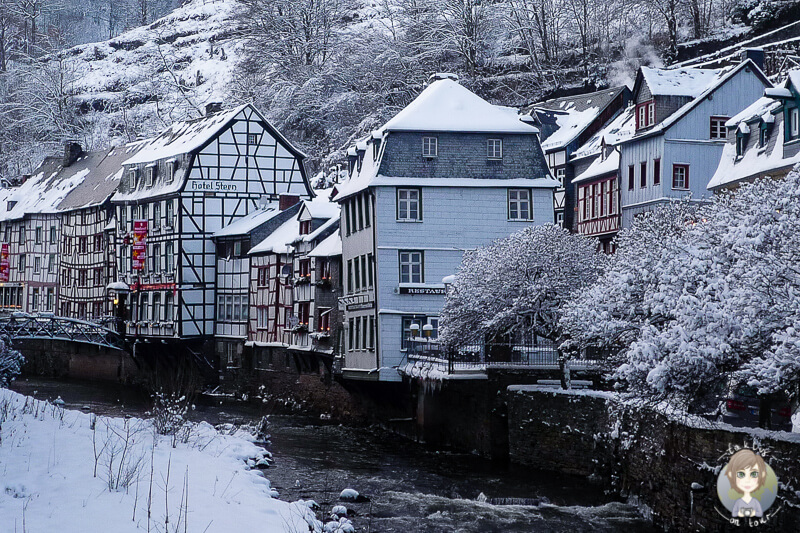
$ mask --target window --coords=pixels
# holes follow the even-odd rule
[[[243,241],[239,240],[233,242],[233,256],[236,257],[242,257],[243,253]]]
[[[356,206],[358,222],[358,230],[364,230],[363,202],[363,196],[359,194],[356,198]]]
[[[268,316],[268,307],[258,307],[257,312],[257,328],[262,329],[267,328]]]
[[[145,204],[141,205],[141,218],[142,220],[149,221],[149,204]]]
[[[161,293],[155,293],[153,297],[153,316],[152,320],[155,322],[159,322],[162,320],[161,311]]]
[[[95,285],[101,286],[104,285],[102,278],[102,268],[95,268],[94,271],[94,275]]]
[[[24,273],[26,266],[26,255],[24,254],[20,254],[19,257],[19,271]]]
[[[647,163],[645,162],[641,162],[640,165],[640,187],[644,189],[647,185]]]
[[[348,350],[351,351],[354,349],[354,322],[355,322],[354,318],[350,318],[348,322]]]
[[[34,288],[32,292],[32,303],[31,307],[33,311],[38,311],[39,309],[39,297],[40,291],[38,288]]]
[[[25,226],[20,226],[19,233],[19,245],[23,245],[25,244],[26,236],[26,230]]]
[[[636,128],[639,129],[649,127],[655,124],[655,101],[650,101],[637,104],[637,114],[636,118],[637,122]]]
[[[509,220],[532,220],[531,212],[530,191],[526,189],[509,189],[508,194],[508,214]]]
[[[490,160],[502,160],[503,155],[502,148],[502,139],[487,139],[487,158]]]
[[[362,281],[361,286],[363,288],[367,288],[368,284],[368,255],[361,255],[361,261],[362,265],[361,270]]]
[[[364,194],[364,209],[365,227],[370,227],[371,224],[370,219],[370,208],[371,196],[368,194]]]
[[[151,272],[156,273],[161,271],[159,263],[161,259],[161,248],[159,243],[154,243],[152,247],[151,262]]]
[[[165,183],[172,183],[175,173],[177,165],[177,162],[173,160],[166,163],[166,170]]]
[[[653,185],[660,185],[661,175],[661,159],[654,159],[653,164]]]
[[[57,230],[56,226],[51,226],[49,229],[49,240],[50,244],[56,244],[58,239],[57,238]]]
[[[247,136],[247,144],[250,145],[257,145],[259,141],[258,138],[258,134],[254,133],[249,133]]]
[[[408,340],[412,337],[411,326],[413,323],[419,327],[419,331],[416,335],[423,336],[423,327],[427,324],[432,326],[431,338],[438,338],[438,332],[439,318],[429,317],[423,315],[408,315],[401,318],[402,329],[401,338],[401,349],[408,349]]]
[[[169,228],[173,227],[174,221],[174,205],[172,200],[166,200],[166,214],[165,227]]]
[[[683,164],[673,164],[673,178],[672,189],[689,189],[689,165]]]
[[[230,296],[226,296],[225,300],[226,304],[225,309],[225,319],[230,321],[233,317],[233,297],[232,295]]]
[[[354,268],[353,272],[354,274],[354,282],[355,280],[354,289],[357,291],[361,289],[361,273],[360,275],[361,257],[359,256],[354,258],[353,262]]]
[[[4,235],[4,242],[6,243],[10,243],[11,241],[11,228],[10,224],[5,226]]]
[[[119,230],[123,233],[127,231],[127,206],[121,206],[119,210]]]
[[[56,254],[52,253],[48,255],[48,272],[51,273],[55,273],[57,268],[56,263]]]
[[[80,287],[84,287],[88,286],[88,271],[83,269],[78,271],[78,284]]]
[[[47,288],[46,299],[46,310],[49,311],[53,311],[54,309],[55,295],[54,289],[50,288],[48,290]]]
[[[156,201],[153,205],[153,228],[156,229],[160,227],[161,223],[161,203]]]
[[[769,134],[768,130],[769,126],[767,123],[761,123],[759,131],[759,147],[761,148],[765,147],[768,143],[769,139]]]
[[[417,221],[422,220],[421,207],[421,193],[420,189],[411,189],[399,188],[397,191],[397,221]]]
[[[146,187],[152,187],[155,181],[157,170],[157,166],[153,165],[147,167],[146,172]]]
[[[151,310],[149,306],[149,295],[145,293],[141,297],[140,308],[139,313],[140,311],[140,319],[143,321],[149,321],[151,314]]]
[[[565,182],[566,168],[564,167],[560,167],[555,170],[555,176],[560,185],[560,189],[565,187]]]
[[[260,287],[267,287],[268,272],[268,268],[264,267],[258,267],[257,286]]]
[[[41,259],[39,256],[35,256],[34,259],[34,273],[36,274],[40,273],[41,269]]]
[[[800,136],[800,110],[797,108],[793,108],[789,110],[789,123],[790,127],[789,129],[791,138],[793,139]]]
[[[308,326],[310,318],[310,301],[298,302],[298,318],[299,324],[302,324]]]
[[[331,308],[319,308],[319,317],[317,321],[317,331],[322,332],[330,332],[330,318]]]
[[[399,258],[400,283],[424,283],[423,268],[423,251],[399,251]]]
[[[737,130],[736,137],[736,157],[743,157],[747,142],[747,137],[741,132]]]
[[[128,173],[129,186],[131,190],[136,189],[137,185],[137,173],[138,175],[137,169],[133,168]]]
[[[79,253],[86,253],[87,251],[87,242],[88,238],[84,236],[79,238]]]
[[[348,259],[347,264],[347,292],[351,294],[354,290],[353,281],[353,261]]]
[[[225,316],[225,296],[223,295],[219,295],[218,297],[218,301],[217,320],[224,320]]]
[[[564,228],[564,212],[559,210],[556,214],[556,224],[560,227]]]
[[[99,252],[103,250],[103,238],[101,234],[97,234],[95,235],[94,236],[94,251]]]
[[[311,270],[311,259],[303,259],[299,261],[299,276],[302,278],[310,278]]]
[[[629,165],[628,170],[628,190],[633,190],[635,186],[635,170],[633,165]]]
[[[368,272],[368,287],[374,287],[374,278],[373,280],[374,274],[373,275],[374,267],[374,255],[370,253],[371,254],[367,254],[367,264],[365,267]]]
[[[725,124],[729,118],[729,117],[712,116],[710,119],[710,139],[726,139],[726,133]]]
[[[438,156],[438,141],[436,137],[422,137],[422,156],[426,158],[434,158]]]
[[[43,229],[41,226],[37,226],[35,230],[35,244],[42,244],[43,240]]]
[[[249,309],[248,300],[247,296],[242,296],[240,301],[241,309],[240,316],[242,321],[248,320],[249,314]]]
[[[241,296],[234,296],[233,299],[233,317],[232,317],[234,321],[241,321]]]

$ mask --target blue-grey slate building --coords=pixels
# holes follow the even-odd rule
[[[341,204],[342,259],[345,295],[339,300],[344,312],[344,356],[341,367],[345,379],[400,381],[399,367],[405,360],[405,345],[412,323],[431,326],[434,338],[437,334],[445,287],[441,279],[456,272],[464,252],[508,235],[528,225],[554,222],[553,191],[559,185],[551,176],[538,140],[538,129],[514,109],[492,105],[460,85],[452,75],[437,75],[415,100],[382,127],[350,149],[350,179],[336,186],[333,198]]]

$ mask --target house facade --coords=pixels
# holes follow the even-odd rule
[[[141,338],[186,339],[209,339],[214,335],[217,300],[215,287],[217,258],[213,237],[216,232],[259,208],[259,202],[278,201],[282,194],[309,197],[310,190],[302,163],[304,156],[284,138],[249,104],[224,112],[211,107],[203,118],[175,124],[155,138],[129,145],[131,154],[126,161],[118,190],[112,198],[117,226],[117,269],[119,279],[132,289],[132,302],[128,333]]]
[[[351,174],[347,181],[336,186],[333,198],[341,205],[342,261],[345,293],[339,300],[344,313],[345,350],[341,373],[347,379],[401,381],[397,368],[403,363],[411,324],[429,325],[436,337],[445,291],[442,279],[456,271],[464,253],[531,224],[553,223],[553,192],[558,184],[551,176],[530,117],[520,117],[515,110],[492,105],[466,89],[448,74],[435,79],[408,107],[349,151]]]
[[[634,136],[620,141],[619,184],[622,227],[628,227],[637,214],[651,209],[660,203],[689,196],[696,202],[708,196],[707,187],[718,165],[727,137],[725,124],[729,119],[761,96],[764,89],[773,86],[755,63],[749,59],[734,67],[725,69],[656,69],[642,66],[637,75],[633,91],[634,110],[636,123]]]
[[[726,122],[727,142],[724,148],[719,164],[713,177],[708,185],[710,191],[717,192],[737,187],[741,183],[751,182],[759,178],[767,177],[778,178],[783,177],[800,162],[800,70],[790,70],[785,80],[774,88],[767,88],[762,97]]]
[[[630,101],[631,91],[625,86],[589,93],[552,99],[536,104],[522,111],[531,115],[540,131],[541,146],[552,174],[560,185],[554,196],[555,223],[575,231],[575,209],[577,204],[575,189],[572,184],[576,174],[572,159],[574,153],[624,110]]]

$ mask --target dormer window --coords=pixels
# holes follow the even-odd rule
[[[147,167],[146,172],[146,187],[152,187],[155,181],[157,170],[157,166],[153,165]]]
[[[138,173],[136,168],[134,168],[129,171],[128,176],[130,189],[132,190],[136,189],[137,185],[137,175]]]
[[[311,233],[311,221],[309,220],[307,221],[301,221],[300,224],[300,235],[307,235]]]
[[[637,120],[637,130],[653,126],[655,123],[655,103],[653,99],[649,101],[637,104],[636,116]]]
[[[503,156],[502,147],[502,139],[487,139],[487,158],[490,160],[502,160]]]
[[[426,158],[434,158],[438,157],[438,141],[436,137],[422,137],[422,156]]]
[[[760,126],[759,133],[759,147],[761,148],[765,147],[768,143],[769,139],[769,124],[763,121]]]
[[[800,137],[800,110],[796,107],[789,110],[789,129],[788,129],[791,139],[795,139]]]
[[[176,160],[166,162],[166,170],[165,183],[172,183],[176,169]]]

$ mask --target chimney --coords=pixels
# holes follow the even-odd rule
[[[222,102],[210,102],[205,105],[205,114],[206,116],[222,111]]]
[[[300,197],[297,195],[281,194],[279,198],[279,210],[283,211],[295,205],[300,201]]]
[[[459,77],[457,74],[440,72],[441,73],[435,73],[431,75],[428,80],[429,84],[435,81],[440,80],[449,79],[456,82],[459,82]]]
[[[764,68],[765,54],[763,49],[759,48],[746,48],[741,53],[741,60],[744,61],[748,59],[752,60],[759,69],[763,70]]]
[[[72,141],[66,141],[64,144],[64,153],[62,163],[62,167],[68,167],[72,165],[83,153],[83,151],[80,144],[76,142]]]

